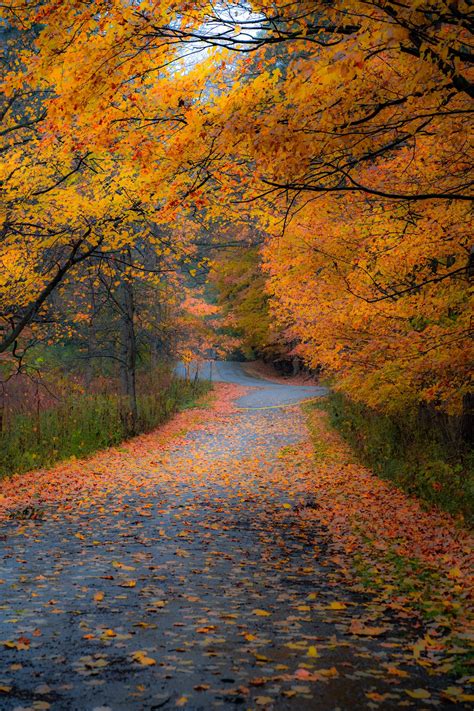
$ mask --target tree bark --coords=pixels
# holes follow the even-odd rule
[[[474,393],[470,392],[463,395],[462,407],[463,405],[460,427],[462,437],[467,443],[472,445],[474,441]]]
[[[137,433],[138,419],[138,413],[136,387],[136,371],[137,351],[134,318],[135,310],[132,278],[127,274],[122,274],[121,297],[120,333],[121,347],[120,370],[121,391],[124,398],[125,409],[124,416],[127,434],[133,435]],[[127,261],[131,264],[131,252],[127,250]]]

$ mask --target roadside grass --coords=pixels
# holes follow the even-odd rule
[[[22,414],[15,416],[7,431],[0,433],[0,478],[38,468],[48,467],[61,460],[86,457],[96,451],[118,444],[127,439],[127,426],[123,416],[123,403],[120,396],[107,394],[87,394],[67,397],[57,406],[31,416]],[[140,393],[138,397],[138,433],[145,433],[164,423],[176,412],[202,405],[198,402],[211,388],[211,384],[205,381],[192,382],[180,379],[172,379],[165,383],[157,381],[155,387],[148,385],[146,393]]]
[[[338,393],[331,393],[322,404],[329,415],[330,422],[350,445],[360,461],[380,477],[390,481],[407,493],[420,499],[428,508],[435,505],[452,514],[459,516],[468,525],[474,525],[474,451],[457,434],[455,428],[435,419],[423,422],[416,411],[408,411],[396,416],[379,413],[349,399]]]
[[[375,607],[407,616],[415,615],[424,624],[420,629],[420,638],[414,646],[413,655],[434,672],[449,671],[461,676],[467,673],[472,651],[468,630],[471,623],[469,575],[467,564],[469,553],[469,534],[461,515],[456,518],[442,512],[425,499],[424,506],[428,513],[420,510],[420,521],[416,517],[413,498],[393,489],[384,489],[383,477],[374,475],[360,463],[366,464],[349,437],[345,443],[338,433],[339,428],[332,427],[332,403],[327,399],[303,405],[311,440],[315,464],[313,493],[319,505],[315,515],[344,549],[358,584],[373,596]],[[437,553],[432,553],[431,541],[439,527],[446,532],[445,540],[453,540],[452,546]],[[393,498],[401,517],[397,523],[383,516],[385,505],[389,510]],[[402,489],[399,482],[390,478],[390,482]]]

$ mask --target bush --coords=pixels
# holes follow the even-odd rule
[[[410,494],[417,496],[428,503],[437,505],[450,513],[463,515],[468,522],[473,522],[474,496],[474,452],[462,439],[457,424],[441,413],[428,413],[424,410],[411,410],[395,415],[389,415],[375,411],[352,401],[340,393],[332,393],[327,400],[326,406],[330,415],[331,424],[336,427],[350,444],[363,463],[370,467],[377,475],[390,480]]]
[[[0,476],[9,475],[35,468],[49,466],[58,461],[72,457],[84,457],[97,450],[117,444],[126,438],[126,425],[122,416],[123,404],[120,396],[108,394],[72,395],[55,407],[41,411],[33,417],[18,413],[9,424],[9,428],[0,434]],[[175,412],[193,404],[196,398],[209,390],[210,384],[203,381],[192,382],[170,378],[164,382],[160,377],[153,382],[147,382],[146,394],[138,394],[138,432],[147,432],[166,421]]]

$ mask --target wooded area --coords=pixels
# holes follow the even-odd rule
[[[472,273],[470,121],[472,102],[469,41],[473,18],[467,3],[435,1],[402,4],[390,1],[207,3],[152,2],[28,3],[19,0],[3,4],[2,125],[2,238],[0,246],[2,389],[0,411],[3,432],[16,427],[19,414],[50,407],[68,392],[119,392],[125,433],[138,432],[137,367],[149,372],[164,362],[227,352],[262,358],[288,370],[301,365],[332,379],[332,387],[371,410],[403,419],[405,413],[430,413],[432,429],[450,419],[442,434],[448,449],[461,449],[472,437],[472,315],[469,298]]]
[[[468,708],[474,697],[468,690],[472,591],[473,439],[472,210],[473,10],[469,0],[5,0],[0,7],[0,155],[0,508],[5,620],[0,620],[0,654],[8,658],[0,677],[0,705],[9,711],[193,708],[333,709]]]

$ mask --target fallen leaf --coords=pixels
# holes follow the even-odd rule
[[[101,636],[107,638],[112,638],[117,636],[117,634],[114,630],[110,629],[105,629],[104,631],[103,629]]]
[[[332,668],[324,669],[320,669],[316,670],[316,674],[317,674],[324,677],[331,678],[337,677],[339,676],[339,672],[338,671],[335,667],[330,667]]]
[[[388,628],[387,627],[379,626],[380,627],[374,626],[366,625],[360,620],[354,619],[351,623],[349,630],[350,633],[357,636],[378,636],[386,632]]]
[[[146,652],[142,651],[133,652],[131,656],[133,660],[143,666],[151,666],[156,664],[156,660],[148,656]]]
[[[337,610],[345,610],[347,607],[345,603],[336,601],[333,601],[328,605],[326,609]]]
[[[255,698],[255,703],[260,706],[264,706],[270,704],[271,704],[275,701],[272,697],[264,696],[259,696]]]
[[[431,694],[427,690],[418,688],[420,689],[410,690],[406,690],[406,694],[415,699],[427,699],[431,698]]]
[[[112,561],[112,566],[115,568],[124,570],[128,571],[132,571],[135,570],[135,567],[126,565],[118,561]]]
[[[266,678],[262,677],[256,677],[249,680],[249,685],[257,687],[262,686],[266,684],[268,680]]]

